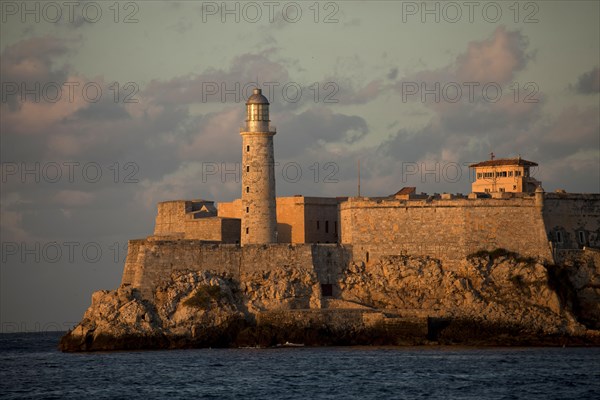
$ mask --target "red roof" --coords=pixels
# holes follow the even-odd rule
[[[499,159],[489,160],[469,165],[470,168],[478,167],[501,166],[538,166],[537,163],[519,158],[513,158],[509,159]]]
[[[394,196],[401,195],[407,195],[412,194],[416,192],[416,187],[403,187],[402,189],[394,194]]]

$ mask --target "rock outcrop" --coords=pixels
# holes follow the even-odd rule
[[[274,271],[241,273],[239,281],[228,275],[203,271],[180,271],[172,273],[168,281],[155,289],[151,299],[144,298],[137,289],[125,285],[113,291],[100,291],[93,294],[92,303],[80,324],[63,337],[60,346],[63,351],[85,351],[122,349],[247,346],[268,346],[296,341],[310,345],[351,344],[416,344],[439,343],[484,344],[600,344],[598,328],[600,319],[600,275],[595,260],[579,261],[567,267],[547,267],[530,259],[520,259],[517,255],[505,252],[485,253],[470,257],[451,269],[446,268],[436,259],[405,256],[388,257],[372,264],[350,263],[336,283],[336,299],[322,296],[320,283],[314,271],[300,266],[286,266]]]
[[[577,257],[569,257],[559,266],[552,266],[550,270],[551,274],[551,284],[557,291],[561,297],[561,301],[577,315],[579,321],[592,329],[600,330],[600,250],[587,250],[584,254]]]
[[[484,316],[486,320],[501,323],[509,323],[526,326],[547,333],[559,333],[559,326],[564,330],[568,327],[575,329],[577,325],[570,314],[562,309],[557,294],[548,285],[548,274],[545,266],[532,262],[517,261],[513,258],[503,257],[493,259],[486,255],[472,258],[453,271],[444,269],[438,260],[428,258],[398,257],[390,257],[369,268],[362,265],[352,265],[341,283],[342,298],[377,308],[409,310],[447,317],[476,319]]]

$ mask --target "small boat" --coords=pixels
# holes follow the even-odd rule
[[[278,344],[277,347],[303,347],[306,345],[302,344],[292,343],[287,341],[283,344]]]

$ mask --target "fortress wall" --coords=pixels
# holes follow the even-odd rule
[[[293,196],[276,198],[277,230],[277,243],[338,243],[338,228],[335,224],[338,220],[338,198]],[[218,203],[218,217],[241,218],[245,211],[242,206],[241,199],[230,202]],[[319,223],[317,228],[317,220]]]
[[[346,249],[337,245],[313,245],[309,244],[291,245],[276,244],[264,245],[247,245],[243,247],[224,244],[211,244],[195,240],[160,240],[153,238],[129,241],[128,252],[121,285],[129,285],[140,290],[144,298],[151,298],[154,288],[167,281],[174,270],[210,271],[228,274],[236,280],[242,279],[244,274],[268,271],[289,267],[314,269],[321,283],[336,283],[332,280],[339,275],[349,259]]]
[[[351,261],[371,263],[385,256],[406,254],[433,257],[450,264],[463,260],[466,256],[479,250],[491,250],[501,248],[544,260],[552,260],[552,253],[547,234],[556,227],[565,230],[565,247],[577,239],[577,230],[585,230],[588,245],[599,246],[600,214],[600,195],[580,195],[546,194],[543,215],[533,196],[504,199],[373,200],[366,198],[352,198],[340,204],[341,244],[279,244],[238,246],[233,244],[212,244],[207,241],[229,237],[239,238],[239,219],[212,217],[186,220],[186,234],[201,237],[206,240],[179,239],[154,236],[144,240],[131,240],[129,244],[122,284],[139,288],[145,296],[151,296],[154,287],[168,279],[173,270],[205,270],[228,274],[239,280],[242,274],[285,268],[313,268],[321,284],[331,284],[334,297],[339,289],[335,286],[339,276]],[[163,225],[171,223],[169,207],[179,213],[180,202],[171,202],[160,217]]]
[[[138,277],[139,271],[143,270],[143,255],[141,260],[139,260],[140,254],[143,250],[145,240],[129,240],[128,243],[126,260],[122,277],[121,285],[128,284],[136,287],[141,283],[138,281]]]
[[[305,228],[304,213],[304,204],[303,197],[280,197],[276,199],[277,201],[277,219],[278,241],[280,243],[305,243],[305,236],[304,232]]]
[[[531,196],[526,198],[497,200],[487,203],[486,199],[476,200],[476,207],[461,207],[467,216],[467,222],[465,226],[467,239],[465,248],[467,255],[481,249],[488,250],[503,248],[517,253],[523,256],[536,258],[552,262],[552,254],[550,245],[548,241],[541,209],[535,205],[535,199]],[[467,204],[473,200],[464,200]]]
[[[338,201],[336,198],[304,197],[304,241],[308,243],[338,243]]]
[[[240,248],[241,256],[241,268],[244,273],[271,271],[289,267],[311,269],[317,274],[320,283],[336,284],[338,278],[351,260],[349,247],[341,246],[337,244],[270,244],[268,245],[246,245]]]
[[[342,223],[342,244],[352,244],[354,259],[370,262],[387,255],[407,254],[421,256],[429,256],[451,263],[457,262],[473,252],[501,248],[516,252],[524,256],[540,257],[547,260],[552,259],[540,210],[536,205],[533,197],[511,199],[485,199],[421,200],[371,200],[364,198],[353,198],[340,205],[340,216]]]
[[[218,216],[226,218],[235,218],[242,219],[242,203],[241,199],[237,199],[231,202],[219,202],[217,208]]]
[[[194,220],[192,219],[185,220],[183,225],[185,234],[184,239],[195,239],[211,241],[221,241],[221,228],[222,220],[216,216],[212,218],[206,218]]]
[[[580,249],[586,246],[600,248],[600,194],[579,194],[557,193],[546,193],[544,200],[544,216],[549,238],[553,242],[553,246],[558,249]],[[561,242],[558,242],[557,232],[561,233]],[[583,232],[583,240],[582,240],[580,232]]]
[[[184,270],[205,270],[229,274],[235,278],[239,278],[239,269],[241,258],[236,245],[223,245],[209,244],[194,240],[165,240],[148,239],[144,240],[129,240],[128,251],[121,285],[129,285],[140,290],[144,297],[150,298],[155,287],[167,281],[173,271]]]
[[[234,243],[239,242],[240,236],[240,220],[238,219],[214,217],[206,217],[208,218],[192,219],[186,219],[184,222],[184,238],[194,240],[217,241],[225,243]]]
[[[211,241],[222,241],[226,243],[234,243],[239,240],[239,220],[235,220],[229,219],[225,220],[217,217],[212,202],[184,200],[162,202],[158,204],[154,235],[175,238],[193,239]],[[208,206],[205,211],[201,211],[201,206],[204,204]]]
[[[222,220],[221,221],[221,239],[223,243],[229,243],[234,244],[239,243],[240,238],[241,226],[241,219],[225,218],[218,218]]]
[[[295,196],[293,197],[281,197],[277,198],[278,243],[337,243],[338,237],[336,224],[338,219],[338,201],[336,198],[314,197]]]
[[[183,233],[185,216],[187,211],[186,204],[188,201],[183,200],[179,201],[171,201],[159,203],[157,206],[157,213],[154,234],[157,235],[162,235],[179,233]]]
[[[291,267],[312,268],[312,258],[310,249],[310,245],[282,245],[271,244],[269,245],[246,245],[240,249],[242,256],[242,272],[249,273],[267,271],[271,271],[280,268]]]
[[[339,283],[348,265],[352,260],[352,246],[349,245],[343,246],[336,244],[320,244],[311,246],[313,265],[317,274],[320,284],[332,284],[332,296],[338,299],[341,295],[341,291],[339,287]]]

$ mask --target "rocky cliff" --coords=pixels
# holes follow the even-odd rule
[[[93,294],[92,303],[79,324],[62,338],[60,348],[64,351],[115,350],[119,349],[245,346],[271,346],[288,342],[316,345],[461,343],[466,344],[600,344],[600,304],[600,265],[597,255],[568,261],[564,266],[546,266],[504,251],[476,253],[449,269],[436,259],[406,256],[387,257],[371,264],[351,263],[337,276],[335,297],[323,297],[322,287],[314,270],[300,265],[287,265],[271,271],[241,273],[239,279],[222,272],[176,270],[162,285],[156,287],[151,298],[143,297],[138,289],[124,285],[113,291],[100,291]]]

